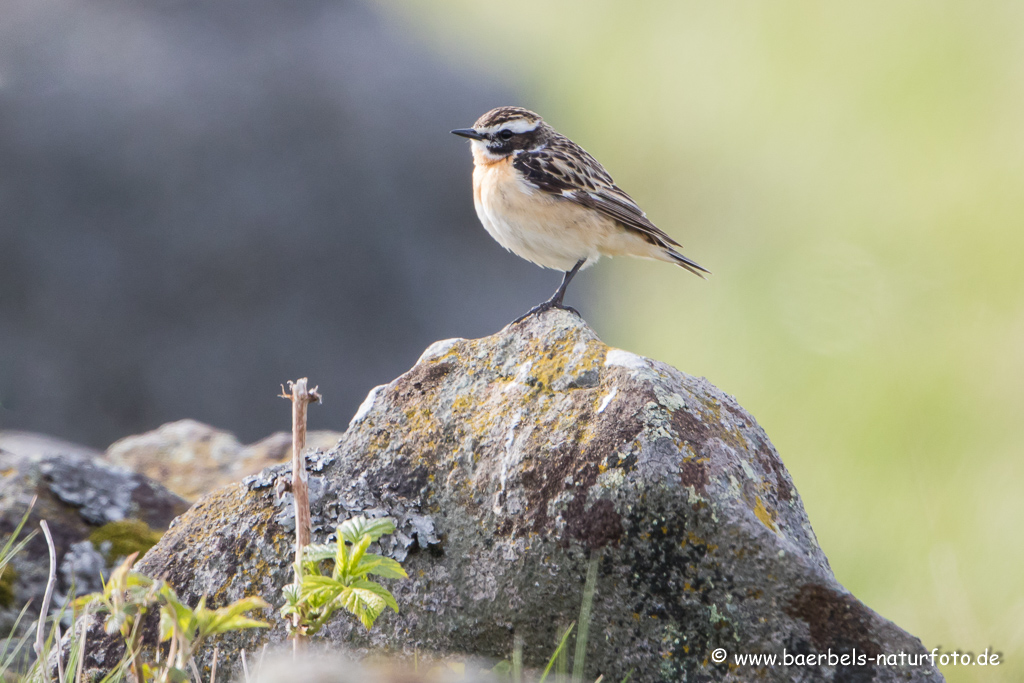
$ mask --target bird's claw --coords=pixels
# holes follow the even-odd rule
[[[583,316],[575,309],[556,301],[548,300],[534,307],[523,315],[513,321],[511,325],[517,324],[534,315],[539,314],[552,309],[558,309],[570,312],[581,318]]]

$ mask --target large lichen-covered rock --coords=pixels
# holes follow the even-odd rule
[[[600,557],[587,660],[587,677],[618,681],[632,670],[632,681],[733,680],[942,680],[935,668],[829,664],[795,669],[737,666],[732,653],[877,654],[924,651],[920,642],[860,603],[836,581],[817,542],[792,481],[767,436],[747,412],[711,384],[660,363],[604,345],[576,315],[555,310],[481,340],[447,340],[432,345],[410,371],[370,393],[335,450],[308,458],[315,539],[327,540],[339,521],[357,514],[395,517],[399,532],[383,541],[381,552],[402,558],[411,578],[390,583],[402,612],[384,615],[370,633],[341,615],[323,632],[327,641],[356,653],[372,649],[411,654],[414,650],[502,658],[512,652],[514,634],[524,637],[526,665],[542,666],[566,625],[577,617],[588,558]],[[209,495],[184,514],[145,559],[141,569],[169,580],[187,601],[208,595],[215,606],[254,593],[281,605],[281,587],[290,581],[291,500],[275,501],[273,481],[287,469],[278,467]],[[271,631],[231,635],[221,643],[221,655],[283,638],[285,630],[279,620]],[[100,647],[92,664],[109,666]]]
[[[258,472],[265,467],[291,460],[292,440],[290,433],[278,432],[252,445],[242,445],[233,434],[193,420],[186,419],[165,424],[152,431],[122,438],[109,447],[104,456],[108,461],[144,475],[191,501],[210,491]],[[307,434],[307,448],[332,448],[340,437],[340,433],[328,431],[312,431]]]
[[[101,573],[118,560],[118,554],[149,548],[175,517],[187,509],[187,503],[157,483],[140,474],[103,462],[98,451],[50,437],[24,432],[0,431],[0,539],[12,533],[32,501],[36,501],[21,537],[39,528],[39,520],[46,520],[53,536],[59,568],[56,587],[58,605],[73,586],[81,593],[99,589]],[[49,574],[48,550],[44,537],[38,533],[23,551],[15,556],[0,579],[0,633],[7,637],[21,608],[29,601],[40,605]]]

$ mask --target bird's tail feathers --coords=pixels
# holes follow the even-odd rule
[[[689,258],[671,249],[666,248],[665,252],[676,264],[703,279],[707,279],[704,274],[712,274],[708,270]]]

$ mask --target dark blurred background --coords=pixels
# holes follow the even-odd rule
[[[131,3],[5,0],[0,7],[0,427],[38,431],[103,448],[116,439],[188,416],[235,432],[247,442],[288,426],[288,406],[276,397],[281,381],[309,375],[327,400],[314,427],[342,429],[369,389],[406,371],[428,344],[440,338],[489,334],[552,292],[559,279],[505,253],[480,229],[471,202],[469,145],[447,131],[468,125],[493,105],[522,101],[511,83],[445,63],[368,3],[331,0]]]
[[[149,2],[0,0],[0,428],[32,429],[98,446],[173,419],[190,416],[254,440],[288,424],[287,404],[275,397],[280,382],[306,374],[321,385],[328,403],[310,413],[312,428],[343,428],[366,391],[407,369],[426,345],[440,338],[488,335],[551,293],[560,278],[505,253],[482,231],[472,210],[468,144],[448,134],[498,103],[527,105],[594,154],[657,223],[714,273],[706,282],[662,263],[606,261],[576,279],[568,296],[606,341],[707,377],[752,412],[770,435],[792,475],[837,578],[861,599],[935,648],[1002,652],[1001,667],[943,667],[949,681],[1024,680],[1024,169],[1024,5],[1016,0],[780,0],[605,2],[594,0],[494,2],[435,0]]]

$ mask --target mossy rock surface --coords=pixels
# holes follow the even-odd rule
[[[394,517],[399,529],[379,550],[403,560],[411,578],[386,582],[401,606],[401,614],[384,614],[371,632],[340,616],[322,631],[325,644],[355,652],[467,654],[501,660],[511,653],[515,634],[524,637],[526,665],[543,666],[563,628],[577,617],[587,563],[596,552],[601,556],[587,658],[587,679],[621,680],[631,669],[633,682],[734,680],[813,681],[941,681],[935,668],[845,667],[751,668],[714,660],[712,653],[853,652],[867,653],[924,652],[920,642],[862,604],[836,581],[818,544],[792,480],[762,428],[736,401],[703,379],[605,344],[577,316],[554,310],[480,340],[449,340],[432,345],[410,371],[370,393],[335,450],[307,458],[315,541],[327,541],[340,520],[359,514]],[[205,497],[187,512],[147,555],[141,568],[168,581],[191,603],[206,594],[215,607],[251,594],[282,605],[281,588],[289,581],[294,522],[290,497],[275,502],[274,481],[288,470],[280,466]],[[221,666],[237,652],[285,639],[285,627],[277,620],[272,630],[234,634],[221,641]],[[98,646],[94,666],[112,665]]]
[[[160,540],[162,532],[150,528],[144,521],[129,519],[108,523],[96,529],[90,533],[89,538],[95,548],[102,549],[107,560],[111,564],[134,553],[142,556]],[[111,544],[107,548],[106,543]]]
[[[39,530],[39,521],[46,520],[53,536],[58,566],[56,592],[65,596],[73,585],[80,590],[85,586],[97,587],[103,558],[96,556],[97,563],[83,563],[80,552],[95,553],[85,542],[99,530],[111,535],[116,529],[122,549],[148,547],[171,522],[174,517],[187,509],[187,503],[160,485],[135,472],[103,462],[100,453],[82,446],[37,434],[3,431],[0,435],[0,539],[13,532],[34,499],[34,505],[20,537]],[[22,552],[15,556],[0,580],[0,633],[8,635],[23,605],[30,601],[37,606],[44,594],[49,574],[49,553],[44,536],[37,532]],[[31,620],[25,619],[18,628],[27,629]],[[8,588],[11,597],[3,598]]]

